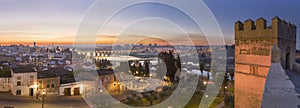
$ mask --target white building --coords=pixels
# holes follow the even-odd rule
[[[35,68],[28,66],[24,67],[12,68],[12,89],[11,91],[13,95],[30,96],[35,96],[36,93],[38,93],[37,87],[37,70]]]
[[[82,95],[84,90],[84,86],[82,82],[71,82],[73,83],[69,83],[61,84],[60,86],[59,95],[70,96]]]

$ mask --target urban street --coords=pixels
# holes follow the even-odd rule
[[[42,99],[38,100],[37,101],[35,97],[23,96],[11,96],[11,94],[5,93],[0,93],[0,106],[1,108],[6,107],[24,108],[41,108],[42,106]],[[44,100],[44,108],[90,108],[83,98],[80,96],[62,96],[60,97],[45,97]]]

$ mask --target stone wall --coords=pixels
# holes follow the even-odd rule
[[[265,83],[271,64],[271,55],[272,48],[274,44],[278,46],[281,51],[281,62],[283,66],[286,66],[286,58],[289,58],[288,63],[290,64],[286,69],[292,69],[293,65],[292,66],[295,56],[295,52],[296,43],[295,45],[296,27],[292,24],[288,23],[282,20],[277,17],[272,18],[272,25],[268,26],[266,20],[262,18],[257,19],[255,23],[252,19],[247,20],[243,23],[239,21],[235,23],[235,86],[235,107],[240,108],[257,108],[261,106],[262,99],[264,91]],[[288,57],[285,56],[288,54]]]

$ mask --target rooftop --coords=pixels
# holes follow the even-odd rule
[[[73,71],[71,71],[67,70],[62,67],[57,67],[59,68],[49,68],[49,70],[50,70],[59,76],[60,76],[60,83],[63,84],[76,82],[75,78],[74,77]]]
[[[31,66],[22,66],[18,67],[12,68],[13,73],[26,73],[37,72],[37,69],[35,67]]]
[[[59,75],[55,73],[51,70],[41,70],[43,71],[38,71],[38,79],[47,78],[59,77]]]
[[[111,74],[115,74],[114,73],[113,69],[99,69],[101,70],[97,70],[98,76]]]
[[[52,71],[60,76],[72,74],[74,72],[72,71],[67,70],[62,67],[58,67],[56,68],[49,68],[49,70],[53,70]]]

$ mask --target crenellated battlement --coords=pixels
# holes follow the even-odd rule
[[[272,21],[271,25],[268,26],[267,24],[267,20],[261,17],[259,18],[255,21],[251,19],[249,19],[243,22],[239,21],[238,20],[235,24],[235,33],[237,37],[250,37],[265,36],[269,37],[272,36],[277,37],[281,37],[285,35],[292,36],[289,38],[295,38],[296,36],[296,31],[297,27],[293,24],[284,20],[282,20],[278,17],[277,16],[273,18],[272,17]]]
[[[238,31],[249,30],[247,31],[252,30],[260,30],[276,28],[276,26],[287,27],[290,29],[292,29],[296,30],[297,27],[293,24],[291,24],[291,23],[284,20],[282,20],[278,17],[277,16],[273,18],[272,19],[272,24],[269,26],[267,26],[267,21],[263,18],[261,17],[259,18],[255,21],[251,20],[253,19],[249,19],[243,22],[245,23],[240,22],[242,21],[237,21],[235,24],[235,30]]]

